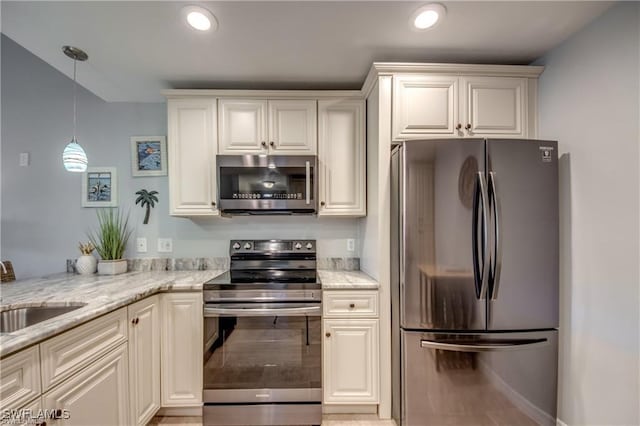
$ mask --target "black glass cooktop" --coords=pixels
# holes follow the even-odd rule
[[[217,277],[204,283],[204,290],[219,289],[318,289],[322,286],[319,281],[315,270],[286,271],[274,270],[268,271],[228,271]]]

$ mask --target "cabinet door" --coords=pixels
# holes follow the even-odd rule
[[[1,360],[0,382],[0,406],[4,409],[16,409],[40,395],[41,390],[40,371],[40,363],[39,348],[37,345],[5,358]]]
[[[321,100],[319,104],[319,137],[318,150],[319,172],[319,196],[320,204],[318,214],[322,216],[366,216],[366,155],[364,101],[356,100]]]
[[[202,402],[203,346],[203,316],[202,293],[168,293],[162,295],[161,358],[161,406],[166,407],[188,407],[201,406]]]
[[[61,418],[54,424],[83,426],[96,425],[103,425],[107,426],[131,424],[129,405],[128,378],[127,364],[128,366],[127,345],[123,344],[112,351],[69,379],[45,394],[43,399],[45,409],[52,410],[63,410]]]
[[[146,425],[160,407],[160,335],[159,312],[159,296],[155,295],[128,306],[129,330],[129,381],[131,398],[132,420],[134,424]]]
[[[269,115],[269,149],[271,153],[282,155],[315,155],[317,151],[317,108],[315,100],[275,100],[268,102]]]
[[[461,105],[463,105],[461,113],[461,120],[465,128],[464,132],[466,136],[492,136],[527,137],[527,83],[527,78],[491,77],[466,77],[461,79],[462,85]]]
[[[219,99],[219,122],[220,140],[218,153],[231,155],[240,154],[262,154],[267,152],[267,100],[253,100]]]
[[[393,140],[399,140],[420,138],[431,136],[459,136],[456,127],[458,120],[458,77],[452,76],[422,75],[401,75],[394,75],[392,116]]]
[[[215,205],[217,199],[216,172],[216,149],[217,143],[216,118],[216,99],[169,99],[168,104],[168,132],[169,170],[170,214],[176,216],[212,216],[220,214]]]
[[[324,364],[323,383],[324,403],[378,403],[378,377],[379,373],[378,358],[378,319],[356,319],[350,320],[340,319],[330,320],[324,320],[324,336],[323,356]]]

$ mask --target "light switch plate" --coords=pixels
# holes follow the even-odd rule
[[[172,239],[170,238],[158,238],[158,246],[157,251],[160,252],[172,252]]]
[[[140,237],[136,239],[136,249],[138,253],[143,253],[147,252],[147,239],[144,237]]]
[[[19,156],[19,166],[23,167],[27,167],[29,164],[30,157],[29,153],[20,153]]]

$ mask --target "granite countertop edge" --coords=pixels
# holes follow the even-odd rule
[[[104,276],[96,275],[84,276],[64,273],[40,278],[21,280],[1,286],[0,308],[4,310],[32,306],[65,306],[83,303],[87,305],[67,313],[11,333],[0,333],[0,357],[5,357],[123,307],[158,293],[188,291],[201,291],[203,283],[225,272],[225,270],[160,271],[130,272],[114,276]],[[379,283],[362,271],[317,270],[323,290],[343,290],[378,289]]]

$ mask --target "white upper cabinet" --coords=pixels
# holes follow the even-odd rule
[[[267,100],[219,99],[219,122],[220,140],[217,153],[230,155],[241,154],[255,154],[266,153],[267,149]]]
[[[403,139],[421,137],[427,135],[454,136],[456,131],[455,127],[458,121],[458,102],[459,98],[458,91],[459,82],[457,77],[432,75],[399,75],[394,77],[393,102],[393,131],[394,139]]]
[[[317,151],[317,106],[315,100],[274,100],[268,102],[269,118],[269,149],[271,153],[282,155],[315,155]]]
[[[400,140],[439,137],[519,137],[524,138],[529,136],[528,116],[528,79],[515,77],[451,76],[423,74],[394,74],[392,120],[393,140]]]
[[[215,216],[220,214],[215,205],[217,201],[216,168],[217,133],[216,128],[216,99],[204,98],[168,99],[168,148],[170,208],[170,214],[176,216]]]
[[[527,91],[527,78],[491,77],[466,77],[461,79],[462,93],[461,105],[465,106],[461,113],[461,118],[466,134],[473,136],[484,136],[488,135],[526,137],[525,124],[528,112]]]
[[[316,126],[317,120],[316,100],[268,100],[232,99],[219,99],[220,142],[218,152],[226,155],[245,154],[311,155],[317,152]]]
[[[320,100],[319,105],[319,148],[318,152],[319,172],[319,196],[320,204],[318,212],[319,216],[366,216],[366,172],[365,105],[363,100]]]

